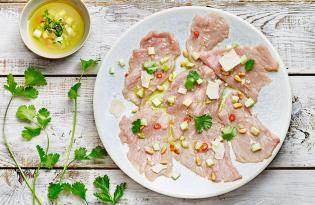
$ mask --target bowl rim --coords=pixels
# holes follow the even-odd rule
[[[90,34],[91,28],[91,17],[87,7],[83,1],[79,0],[66,0],[70,2],[75,2],[81,5],[82,7],[82,11],[87,15],[82,15],[82,17],[85,23],[85,32],[80,44],[79,44],[71,50],[64,53],[55,53],[43,52],[43,51],[39,49],[35,49],[36,45],[30,41],[32,40],[27,40],[28,36],[27,36],[23,33],[22,18],[23,17],[27,17],[27,20],[28,19],[30,15],[34,10],[28,9],[30,10],[26,10],[34,3],[39,4],[35,7],[37,8],[42,4],[46,2],[45,0],[29,0],[25,5],[22,10],[19,16],[19,23],[18,21],[19,28],[19,32],[23,42],[28,49],[37,55],[44,58],[51,59],[59,59],[67,57],[73,54],[82,48],[83,46],[86,42]]]

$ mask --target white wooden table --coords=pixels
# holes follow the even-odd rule
[[[47,107],[52,113],[53,119],[50,131],[52,135],[51,144],[51,151],[62,153],[61,161],[54,170],[42,172],[38,181],[38,191],[45,204],[49,203],[46,196],[48,184],[60,171],[70,137],[69,133],[72,121],[72,106],[67,97],[67,91],[77,78],[80,71],[79,59],[101,57],[105,55],[118,37],[128,28],[136,22],[157,11],[175,6],[192,5],[200,5],[223,9],[239,16],[246,20],[262,31],[273,44],[283,59],[289,72],[293,95],[293,111],[290,129],[283,146],[276,158],[266,170],[254,180],[237,190],[227,194],[209,199],[195,200],[186,200],[167,197],[148,190],[136,183],[121,172],[108,156],[103,160],[73,164],[65,178],[72,180],[81,180],[88,185],[88,201],[92,204],[97,202],[92,193],[94,189],[92,183],[95,176],[108,174],[114,184],[124,181],[128,182],[128,188],[120,204],[253,204],[315,204],[315,2],[310,0],[304,2],[268,0],[241,1],[206,1],[166,0],[162,2],[151,0],[134,0],[130,2],[122,1],[91,0],[87,3],[92,17],[92,32],[85,46],[74,55],[66,59],[53,61],[41,58],[31,53],[24,45],[19,35],[18,28],[18,17],[24,5],[26,0],[0,0],[0,104],[1,126],[5,106],[10,97],[3,87],[6,75],[11,72],[21,80],[25,68],[30,65],[38,66],[48,77],[48,86],[40,90],[40,95],[37,100],[32,101],[34,105]],[[31,204],[31,195],[8,154],[3,144],[3,137],[0,133],[0,204]],[[74,147],[84,146],[89,149],[101,144],[93,119],[92,99],[97,69],[87,74],[84,79],[79,100],[78,130]],[[38,137],[30,142],[24,141],[20,135],[22,124],[16,120],[15,113],[17,107],[25,102],[16,99],[9,113],[8,122],[8,131],[13,149],[26,172],[31,176],[35,169],[38,160],[35,144],[45,144],[45,137]],[[74,197],[63,195],[60,204],[82,204],[74,201]]]

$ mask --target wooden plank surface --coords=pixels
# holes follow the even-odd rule
[[[291,127],[283,146],[277,157],[269,167],[315,167],[315,115],[314,76],[292,76],[290,79],[294,95],[293,112]],[[65,152],[68,143],[70,131],[72,123],[72,106],[66,95],[68,90],[76,79],[72,77],[48,77],[48,85],[44,88],[40,88],[40,94],[37,100],[32,101],[39,109],[41,105],[52,111],[52,128],[49,132],[51,133],[51,150],[61,153],[64,158]],[[94,122],[92,106],[92,100],[95,77],[90,77],[84,79],[79,100],[78,129],[74,147],[85,146],[90,149],[94,146],[101,144]],[[35,149],[36,144],[44,144],[46,139],[42,136],[38,137],[29,142],[22,139],[20,133],[24,125],[16,119],[15,114],[17,107],[23,103],[29,103],[21,100],[15,100],[9,114],[7,128],[11,143],[18,158],[25,167],[35,167],[38,158]],[[79,167],[88,167],[92,168],[101,167],[106,167],[111,168],[115,166],[108,156],[106,159],[87,163],[80,163],[73,165]],[[0,133],[0,167],[6,167],[13,165],[7,154],[2,142],[2,137]],[[3,114],[9,96],[2,88],[0,92],[1,99],[0,104],[0,110]],[[0,78],[0,87],[3,87],[5,78]],[[0,128],[2,125],[1,119]]]
[[[161,3],[158,1],[132,1],[132,3],[124,2],[105,2],[89,3],[89,9],[92,19],[92,32],[85,46],[76,54],[66,59],[54,61],[41,58],[29,52],[23,44],[18,31],[18,16],[25,3],[6,3],[0,4],[0,23],[4,32],[0,32],[0,62],[1,76],[11,72],[15,74],[21,74],[25,67],[31,64],[37,66],[44,68],[44,73],[52,75],[68,75],[79,74],[78,63],[79,58],[99,57],[103,57],[121,34],[132,25],[147,16],[162,9],[183,5],[174,1],[166,1],[166,3]],[[197,3],[215,8],[223,9],[237,15],[246,20],[263,32],[276,48],[279,52],[291,74],[302,73],[315,73],[315,29],[315,4],[310,2],[299,3],[283,2],[275,4],[271,4],[267,2],[260,2],[259,4],[252,2],[219,2],[221,1],[210,2],[202,1]],[[90,73],[96,73],[96,69]]]
[[[71,170],[66,177],[69,182],[73,182],[77,180],[86,183],[88,191],[87,194],[87,200],[92,204],[98,204],[93,194],[95,190],[92,184],[95,177],[106,174],[110,177],[113,184],[111,188],[113,189],[115,185],[124,181],[127,182],[127,189],[125,194],[119,204],[124,205],[153,205],[175,205],[179,204],[184,205],[194,204],[203,205],[215,204],[232,205],[277,205],[279,204],[294,205],[314,204],[315,198],[314,192],[315,186],[314,170],[269,170],[265,171],[252,181],[240,188],[230,193],[220,196],[207,199],[189,200],[172,198],[164,196],[148,190],[135,182],[118,170]],[[19,204],[25,202],[31,201],[31,195],[28,189],[26,188],[25,183],[21,182],[20,177],[15,170],[0,170],[0,201],[4,204]],[[43,171],[39,178],[37,187],[39,195],[47,205],[47,188],[48,182],[53,181],[55,176],[59,171]],[[74,197],[63,194],[58,204],[71,204],[80,205],[85,203]]]

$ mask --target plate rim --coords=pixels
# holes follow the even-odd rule
[[[164,195],[173,197],[178,198],[193,199],[197,199],[208,198],[218,196],[230,192],[239,188],[245,185],[251,181],[264,171],[270,164],[278,153],[282,146],[287,134],[289,127],[291,118],[292,110],[292,90],[290,84],[288,73],[282,60],[278,52],[267,38],[261,31],[251,24],[240,17],[227,11],[220,9],[213,8],[200,6],[183,6],[181,7],[176,7],[163,10],[152,14],[146,17],[134,24],[129,28],[117,39],[108,52],[105,56],[104,56],[97,75],[94,88],[93,103],[93,111],[96,128],[103,145],[107,151],[110,157],[123,173],[136,182],[142,186],[153,191]],[[97,116],[97,92],[99,88],[98,85],[100,82],[99,74],[103,68],[104,63],[109,55],[117,46],[121,39],[125,38],[130,32],[144,22],[162,14],[179,10],[185,10],[189,9],[198,9],[211,12],[215,12],[219,14],[223,14],[232,18],[236,19],[241,22],[252,28],[261,38],[267,42],[269,49],[271,49],[279,63],[279,67],[283,68],[285,85],[287,87],[289,103],[288,104],[289,111],[287,114],[286,129],[279,136],[284,136],[277,147],[273,152],[271,157],[265,160],[265,164],[251,176],[244,180],[240,183],[225,189],[210,193],[206,193],[195,196],[175,193],[169,192],[162,190],[158,189],[152,184],[143,184],[140,179],[134,177],[128,173],[128,171],[121,168],[120,162],[113,157],[110,149],[106,149],[110,145],[106,143],[105,138],[100,135],[101,125],[101,120]]]

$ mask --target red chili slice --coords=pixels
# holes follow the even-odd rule
[[[128,75],[128,73],[125,73],[124,77],[125,75],[125,79]]]
[[[155,123],[153,127],[155,128],[153,129],[160,129],[161,128],[161,124],[159,123]]]
[[[194,35],[197,39],[199,36],[199,32],[198,31],[194,31]]]
[[[235,115],[234,114],[230,114],[229,117],[230,122],[236,121],[235,120]]]
[[[184,119],[184,121],[191,122],[191,120],[192,120],[190,116],[186,116]]]
[[[163,75],[162,72],[156,72],[156,77],[158,78],[162,78]]]
[[[204,152],[208,151],[208,144],[206,143],[202,143],[200,150]]]

